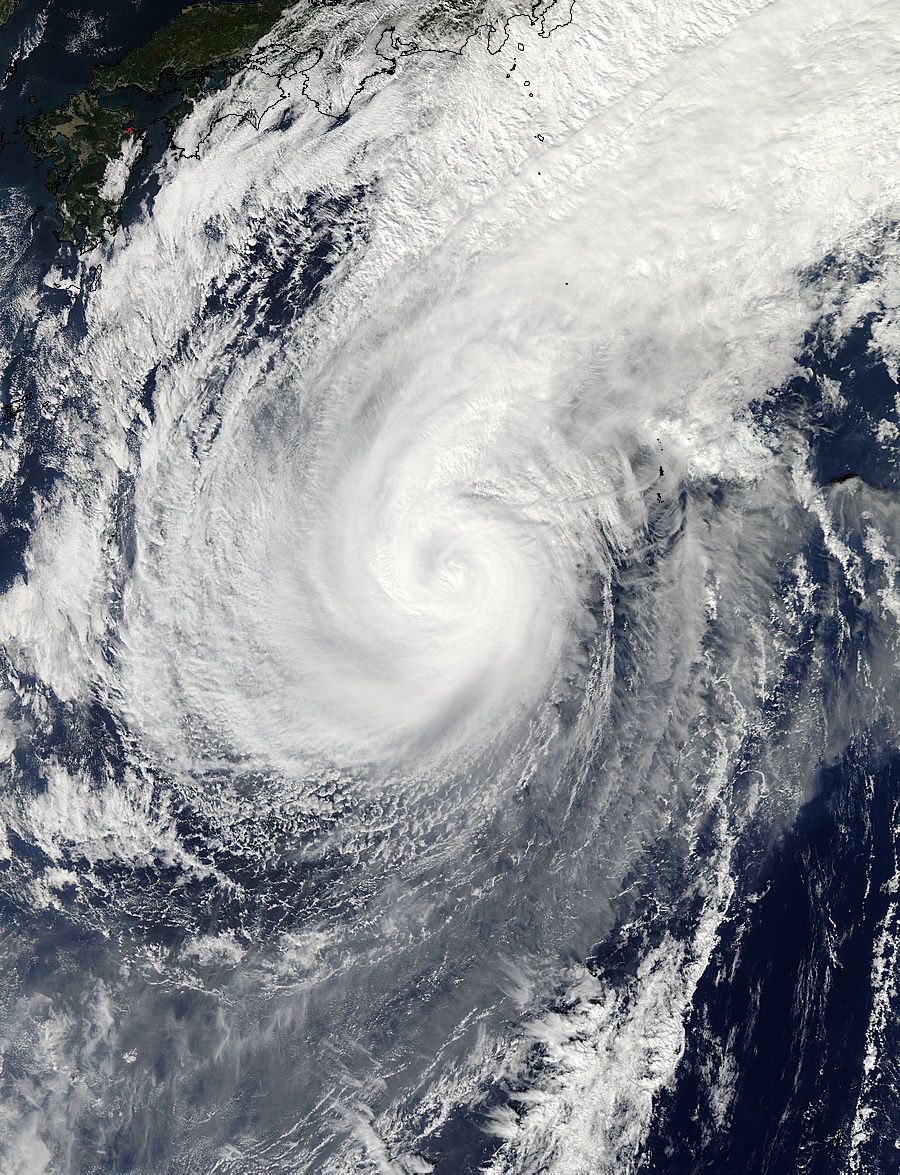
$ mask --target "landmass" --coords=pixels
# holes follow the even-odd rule
[[[128,138],[134,135],[139,142],[150,123],[166,122],[171,129],[190,108],[190,101],[210,86],[222,82],[244,62],[258,42],[275,24],[291,0],[230,1],[219,3],[206,2],[189,6],[144,43],[111,65],[95,68],[89,88],[76,94],[67,102],[26,121],[23,127],[30,150],[39,163],[50,162],[46,183],[55,196],[59,239],[81,244],[98,237],[116,222],[125,185],[110,182],[110,170],[119,160],[123,169],[137,161],[141,150],[129,152]]]
[[[60,223],[60,239],[76,241],[79,227],[85,237],[97,237],[116,213],[115,203],[101,196],[108,166],[119,153],[126,134],[133,134],[134,108],[128,105],[107,106],[97,91],[76,93],[67,104],[30,119],[25,127],[30,148],[38,159],[50,161],[46,184],[57,197],[57,213]]]
[[[0,28],[11,18],[18,5],[18,0],[0,0]]]
[[[260,40],[273,28],[294,0],[204,0],[186,7],[157,33],[113,64],[95,67],[88,87],[54,109],[40,113],[21,124],[29,147],[39,165],[49,162],[47,182],[56,199],[57,236],[80,246],[99,238],[117,223],[130,174],[147,146],[147,131],[162,127],[169,137],[200,95],[226,83],[237,70],[251,63],[266,69],[266,54],[252,56]],[[486,31],[488,51],[495,55],[507,44],[509,20],[524,17],[545,37],[571,21],[574,0],[530,0],[488,20],[485,0],[441,0],[421,14],[410,34],[401,38],[393,27],[383,29],[374,50],[375,67],[362,78],[344,109],[334,110],[315,98],[304,85],[304,93],[323,115],[337,119],[345,115],[354,99],[372,79],[394,73],[401,58],[420,52],[461,53],[471,37]],[[286,35],[293,49],[291,71],[308,75],[321,61],[325,51],[307,39],[300,14]],[[358,34],[348,34],[340,53],[348,56],[359,44]],[[17,0],[0,0],[0,14],[15,7]]]
[[[116,64],[94,70],[95,85],[107,90],[135,87],[154,94],[162,87],[164,75],[170,72],[173,81],[203,74],[211,67],[226,62],[239,63],[274,25],[291,0],[257,0],[257,2],[232,2],[196,4],[188,7],[143,45],[128,53]]]

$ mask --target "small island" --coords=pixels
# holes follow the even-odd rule
[[[227,83],[237,70],[253,63],[264,69],[271,56],[255,49],[292,5],[292,0],[204,0],[188,6],[146,41],[114,63],[94,68],[89,86],[55,108],[37,114],[21,124],[30,150],[40,166],[49,162],[47,184],[54,196],[58,238],[80,247],[94,242],[116,225],[134,167],[149,146],[149,130],[161,127],[167,140],[190,111],[196,98]],[[508,43],[510,20],[527,20],[543,38],[571,22],[574,0],[547,0],[543,3],[489,7],[486,0],[439,0],[418,13],[401,37],[393,26],[380,26],[376,16],[372,30],[373,68],[359,80],[357,89],[342,108],[325,108],[303,88],[312,103],[326,116],[339,120],[370,81],[393,75],[401,59],[418,53],[461,53],[471,38],[483,32],[488,53],[498,55]],[[325,51],[311,40],[314,36],[300,16],[283,31],[294,48],[293,68],[306,58],[314,69]],[[362,35],[357,28],[346,31],[338,53],[347,56],[360,47]],[[0,0],[0,5],[12,5],[16,0]]]

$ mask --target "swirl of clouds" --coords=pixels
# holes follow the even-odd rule
[[[22,1000],[15,1021],[40,1094],[8,1100],[9,1170],[84,1170],[88,1147],[146,1171],[429,1171],[428,1144],[501,1077],[518,1094],[478,1111],[492,1172],[622,1172],[636,1161],[657,1092],[671,1076],[683,1045],[683,1020],[728,903],[732,846],[760,802],[773,829],[796,813],[807,786],[794,754],[830,737],[815,670],[787,744],[763,765],[773,796],[733,797],[735,763],[818,604],[801,549],[819,524],[849,578],[856,558],[807,473],[799,433],[766,431],[752,408],[793,375],[805,332],[827,314],[849,324],[900,289],[896,242],[882,229],[897,219],[900,76],[894,4],[843,0],[645,4],[578,0],[572,21],[545,37],[524,18],[499,54],[476,36],[461,55],[412,54],[336,124],[308,101],[365,77],[371,35],[340,76],[249,70],[197,104],[159,168],[161,186],[136,217],[91,256],[103,272],[78,295],[84,325],[46,316],[36,356],[63,474],[39,503],[22,575],[0,601],[0,624],[15,672],[34,683],[7,737],[45,729],[47,699],[75,726],[89,704],[102,706],[116,735],[93,756],[44,751],[44,789],[10,803],[6,824],[55,863],[33,891],[47,907],[66,883],[85,901],[84,926],[145,924],[144,887],[167,912],[166,934],[97,937],[72,1018],[72,987]],[[582,961],[613,924],[616,895],[660,836],[690,865],[699,913],[685,937],[651,938],[628,988],[604,984]],[[875,707],[894,724],[887,656],[840,713],[846,728]],[[869,283],[852,291],[824,258],[879,252]],[[896,518],[874,505],[871,524],[887,576]],[[335,44],[360,17],[336,5],[315,16]],[[882,593],[878,620],[894,646],[892,598]],[[878,341],[885,356],[900,352],[889,318]],[[519,54],[534,98],[506,67]],[[783,567],[797,583],[791,598],[777,595]],[[714,849],[700,849],[704,820],[717,828]],[[76,1096],[52,1065],[80,1072]]]

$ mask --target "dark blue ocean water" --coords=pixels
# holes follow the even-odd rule
[[[686,1049],[672,1086],[658,1100],[640,1168],[655,1175],[708,1172],[823,1175],[843,1169],[859,1090],[873,995],[871,979],[875,938],[893,896],[884,886],[895,870],[900,758],[882,730],[872,725],[829,750],[827,767],[809,772],[808,799],[794,823],[776,833],[762,827],[742,840],[734,862],[736,889],[729,914],[688,1016]],[[260,829],[258,836],[283,837],[282,849],[258,863],[209,838],[202,811],[184,808],[175,823],[184,847],[235,884],[230,888],[180,877],[176,867],[94,864],[101,881],[92,918],[62,889],[59,909],[35,917],[29,904],[2,898],[4,932],[31,944],[7,969],[6,982],[12,989],[68,991],[77,1003],[80,971],[103,972],[109,947],[96,926],[172,947],[200,925],[207,933],[250,925],[264,931],[289,925],[292,911],[307,910],[330,871],[339,876],[344,861],[304,863],[290,854],[290,830]],[[798,341],[798,359],[807,374],[759,399],[759,425],[778,435],[795,429],[808,443],[817,484],[830,493],[850,493],[855,482],[872,495],[897,492],[897,466],[891,451],[874,440],[874,424],[892,413],[899,388],[870,348],[874,315],[855,325],[835,346],[823,328]],[[21,118],[57,105],[86,83],[95,62],[114,60],[177,13],[181,0],[132,5],[50,5],[46,35],[2,95],[0,186],[22,188],[34,209],[26,255],[12,282],[24,288],[69,252],[56,241],[42,178],[16,129]],[[686,935],[700,913],[689,883],[692,865],[671,842],[655,844],[621,909],[617,927],[586,960],[611,983],[627,982],[647,949],[666,933]],[[7,303],[0,307],[0,324],[16,353],[2,388],[3,402],[21,403],[31,448],[19,480],[0,502],[0,592],[23,570],[34,500],[46,495],[56,475],[52,422],[42,422],[30,375],[34,323],[18,323]],[[804,552],[816,581],[829,589],[851,637],[839,643],[834,616],[812,620],[801,638],[833,652],[829,690],[834,703],[852,686],[854,648],[867,654],[872,637],[868,611],[839,578],[818,533]],[[43,756],[58,753],[88,770],[126,758],[115,749],[121,732],[101,705],[60,709],[59,719],[43,742],[17,751],[19,772],[27,779]],[[474,1174],[500,1144],[483,1130],[489,1108],[508,1103],[516,1090],[497,1081],[472,1105],[458,1109],[421,1150],[440,1175]],[[312,297],[336,242],[328,226],[347,211],[322,198],[310,198],[309,216],[324,226],[301,273],[276,271],[251,311],[268,325],[301,309]],[[786,732],[809,665],[800,654],[772,704],[771,738]],[[166,1168],[164,1154],[137,1154],[125,1139],[107,1155],[105,1170],[127,1172],[140,1163]],[[894,1141],[900,1116],[883,1109],[878,1171],[898,1170]],[[23,873],[44,866],[39,849],[11,837],[13,867]],[[0,39],[10,47],[42,6],[35,0],[25,0]],[[103,30],[98,42],[72,53],[64,46],[90,16]],[[746,786],[763,749],[750,741],[735,788]],[[623,573],[616,600],[618,624],[628,621],[629,577]],[[204,995],[194,992],[175,1012],[182,1017],[203,1016]],[[161,1077],[173,1063],[160,1042],[158,1064]],[[880,1045],[890,1055],[900,1044],[894,1029]],[[145,167],[146,174],[165,137],[161,128]],[[723,488],[711,483],[704,491],[714,507]],[[725,1083],[721,1070],[726,1053],[731,1076]],[[715,1104],[727,1084],[728,1107]],[[839,407],[825,384],[845,397]]]
[[[811,779],[812,797],[777,844],[744,842],[739,857],[742,882],[690,1014],[686,1052],[674,1088],[660,1099],[641,1169],[656,1172],[757,1172],[769,1175],[827,1175],[845,1168],[863,1073],[867,1031],[873,1003],[872,966],[880,926],[896,896],[886,887],[897,867],[897,804],[900,797],[900,755],[885,732],[875,724],[831,752],[831,762]],[[799,357],[808,374],[792,381],[765,410],[773,417],[794,413],[810,445],[817,481],[825,490],[858,479],[877,493],[897,492],[897,457],[874,439],[875,424],[893,416],[898,386],[871,347],[874,315],[870,315],[833,346],[814,330]],[[820,576],[832,580],[856,648],[865,655],[871,637],[863,603],[843,588],[819,545],[808,553]],[[886,1172],[900,1166],[895,1143],[900,1117],[897,1105],[878,1115],[871,1169]],[[710,1101],[710,1070],[718,1077],[727,1055],[733,1074],[725,1129]],[[833,664],[832,698],[851,686],[856,663],[845,648]],[[900,1035],[892,1023],[879,1046],[885,1058],[896,1057]],[[826,626],[824,641],[836,648],[838,636]],[[836,408],[833,393],[835,384],[847,403]]]
[[[15,295],[34,290],[54,263],[67,273],[73,261],[71,247],[60,243],[55,235],[54,198],[45,185],[47,165],[37,163],[27,148],[21,124],[39,112],[54,108],[88,85],[93,67],[115,60],[145,40],[182,9],[177,0],[141,0],[127,4],[55,3],[47,6],[38,0],[21,0],[15,12],[0,32],[0,70],[5,70],[23,34],[33,27],[41,14],[46,16],[45,32],[37,47],[20,62],[0,97],[0,210],[8,209],[13,238],[9,248],[22,256],[10,275],[0,306],[0,333],[14,354],[0,377],[0,404],[9,405],[23,416],[34,439],[20,478],[7,495],[0,497],[0,587],[5,589],[24,568],[22,561],[33,503],[47,493],[55,477],[52,428],[41,419],[32,373],[36,319],[21,318]],[[166,130],[159,126],[146,162],[160,151]],[[42,298],[47,309],[67,299],[47,289]],[[77,331],[79,309],[76,305],[69,328]],[[139,182],[131,196],[131,206],[141,197]],[[11,421],[0,418],[0,433],[11,428]]]
[[[742,839],[733,863],[737,884],[730,910],[688,1016],[685,1053],[670,1087],[658,1098],[638,1169],[649,1175],[832,1175],[846,1168],[873,1003],[872,964],[881,925],[896,895],[887,889],[899,855],[900,756],[884,731],[873,725],[832,750],[827,766],[808,774],[809,799],[792,825],[777,836],[762,826]],[[815,477],[822,489],[840,491],[856,479],[879,494],[897,491],[897,458],[874,437],[876,423],[893,417],[898,386],[871,346],[875,313],[865,318],[836,343],[828,323],[811,330],[798,348],[798,363],[806,373],[760,399],[755,409],[760,426],[782,436],[795,429],[808,442]],[[670,841],[652,846],[641,877],[631,878],[616,929],[592,951],[588,964],[613,985],[628,984],[646,953],[666,935],[687,938],[701,911],[698,895],[690,889],[692,862]],[[871,652],[868,611],[837,572],[818,531],[804,553],[816,581],[831,592],[852,636],[840,641],[834,617],[813,617],[798,638],[798,653],[769,705],[767,740],[786,736],[807,675],[812,641],[834,651],[828,694],[834,706],[852,684],[856,652]],[[493,1106],[514,1104],[518,1089],[501,1081],[486,1088],[479,1103],[459,1109],[422,1151],[442,1175],[474,1175],[501,1144],[485,1134],[486,1115]],[[879,1173],[900,1169],[895,1146],[900,1116],[897,1106],[879,1107],[874,1148]],[[748,785],[765,747],[752,737],[745,748],[734,788]],[[878,1046],[888,1058],[897,1055],[900,1033],[893,1025]],[[621,626],[627,623],[628,591],[623,583],[617,595]],[[723,491],[710,484],[713,500]],[[835,387],[847,402],[835,402]]]

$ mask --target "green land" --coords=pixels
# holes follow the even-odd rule
[[[48,185],[55,196],[59,239],[72,242],[96,239],[118,214],[116,202],[102,198],[101,192],[108,163],[119,154],[130,126],[137,135],[145,128],[135,125],[136,110],[127,98],[137,99],[139,93],[156,100],[157,117],[173,123],[189,109],[189,101],[217,76],[225,76],[248,56],[260,38],[271,29],[291,0],[254,0],[242,3],[230,2],[192,4],[139,47],[125,55],[119,62],[95,69],[89,88],[74,95],[69,101],[23,123],[29,148],[40,163],[49,160]],[[0,17],[16,1],[0,0]]]
[[[8,21],[16,10],[18,4],[18,0],[0,0],[0,28]]]
[[[85,236],[96,237],[102,233],[105,221],[115,215],[115,207],[99,195],[109,160],[117,155],[135,113],[129,106],[105,107],[95,91],[77,93],[66,105],[38,115],[26,124],[27,142],[38,159],[51,161],[46,182],[57,198],[57,214],[61,224],[59,235],[62,240],[77,240],[79,227]]]
[[[42,112],[22,123],[28,146],[39,163],[49,162],[48,185],[55,196],[59,239],[79,243],[97,239],[119,216],[118,201],[103,194],[107,166],[121,151],[127,134],[141,135],[151,122],[161,122],[172,128],[189,112],[194,97],[224,82],[248,58],[261,38],[270,31],[293,0],[202,0],[188,6],[149,39],[114,63],[94,68],[90,86],[52,110]],[[415,41],[407,41],[404,51],[461,44],[484,18],[485,0],[437,0],[419,16]],[[18,0],[0,0],[0,17],[14,8]],[[348,38],[341,52],[350,52],[358,42],[356,35]]]
[[[143,45],[130,52],[114,65],[96,69],[94,76],[95,85],[108,90],[136,87],[150,93],[158,91],[167,72],[179,79],[202,74],[211,67],[227,61],[239,62],[275,24],[290,0],[256,0],[258,2],[199,4],[188,7]]]

